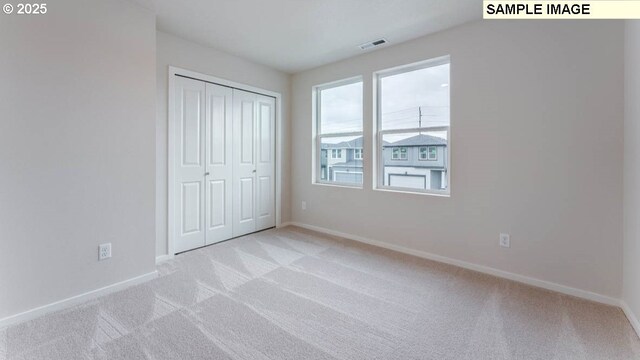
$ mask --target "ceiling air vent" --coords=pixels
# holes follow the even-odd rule
[[[384,44],[388,42],[387,41],[386,39],[380,39],[376,40],[359,45],[359,48],[363,50],[367,50]]]

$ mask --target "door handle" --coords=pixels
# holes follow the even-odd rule
[[[208,176],[211,174],[209,172],[204,172],[206,173],[203,175]]]
[[[255,168],[253,171],[252,169],[252,173],[256,173],[256,172]]]

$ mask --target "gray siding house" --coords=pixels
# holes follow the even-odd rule
[[[448,153],[447,140],[441,138],[423,134],[383,145],[383,160],[384,168],[383,185],[388,186],[409,188],[442,190],[447,188],[447,175]]]
[[[446,189],[447,183],[447,165],[448,161],[447,140],[424,134],[420,134],[415,136],[391,143],[385,142],[383,146],[383,165],[384,169],[383,184],[385,186],[421,189],[434,189],[439,190]],[[353,140],[334,144],[322,144],[321,153],[320,178],[324,181],[361,184],[363,175],[363,138],[359,137]]]
[[[321,180],[326,181],[330,181],[344,183],[362,183],[363,169],[363,163],[362,159],[363,153],[363,138],[361,137],[352,140],[335,144],[322,144],[321,151]]]

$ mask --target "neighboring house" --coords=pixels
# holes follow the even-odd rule
[[[387,186],[424,189],[446,189],[447,183],[447,140],[429,135],[420,134],[409,138],[390,143],[383,143],[383,158],[384,174],[383,185]],[[362,183],[363,171],[363,151],[362,136],[353,140],[334,144],[322,144],[321,151],[321,180],[326,181],[345,183]]]
[[[334,144],[322,144],[321,151],[321,180],[345,183],[362,183],[363,169],[363,163],[362,159],[363,153],[363,138],[361,137],[352,140]]]
[[[446,189],[447,183],[447,160],[448,154],[447,141],[441,138],[423,134],[415,136],[387,144],[383,146],[384,174],[383,182],[385,186],[425,189]]]

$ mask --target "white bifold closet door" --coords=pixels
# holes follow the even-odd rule
[[[233,179],[232,138],[232,100],[233,90],[227,87],[206,83],[205,140],[206,161],[205,182],[205,244],[211,244],[231,238],[233,233],[232,224],[232,184]]]
[[[274,202],[275,176],[274,160],[275,116],[275,99],[257,94],[233,89],[234,119],[233,179],[234,183],[233,190],[233,236],[238,236],[261,229],[275,226]]]
[[[205,155],[204,137],[205,117],[205,101],[206,83],[180,77],[176,77],[175,106],[176,131],[175,178],[175,219],[169,221],[174,221],[176,233],[174,247],[176,252],[187,250],[204,245],[206,237],[204,228],[205,212],[204,200],[206,167],[204,159]]]
[[[175,137],[175,186],[174,193],[176,218],[172,220],[175,226],[174,249],[175,253],[222,241],[234,237],[275,226],[275,99],[222,86],[177,76],[175,94]]]

